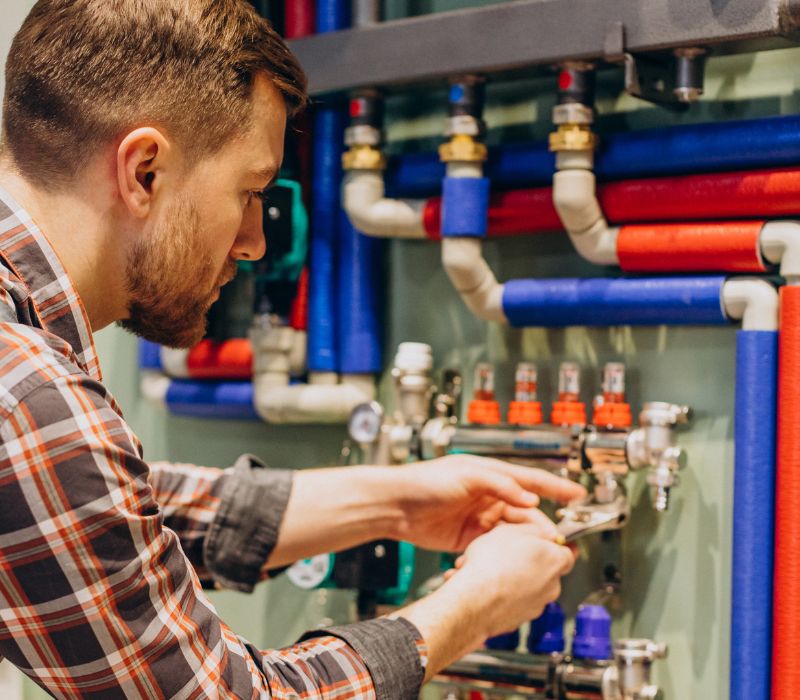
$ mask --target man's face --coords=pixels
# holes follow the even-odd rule
[[[217,153],[194,166],[188,179],[175,189],[156,217],[148,234],[133,246],[128,257],[127,278],[129,317],[120,323],[123,327],[149,340],[173,347],[190,347],[200,341],[205,333],[207,311],[219,295],[220,288],[235,276],[237,259],[256,260],[264,256],[265,248],[260,194],[276,176],[282,160],[286,114],[282,96],[266,78],[259,76],[254,86],[252,123],[248,132],[225,146]]]

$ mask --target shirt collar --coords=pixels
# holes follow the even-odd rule
[[[69,343],[82,370],[98,381],[102,380],[101,372],[89,320],[79,295],[50,242],[25,209],[21,206],[4,190],[0,187],[0,257],[11,267],[12,271],[26,287],[42,328]]]

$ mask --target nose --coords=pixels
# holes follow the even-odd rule
[[[258,260],[266,254],[266,244],[263,226],[263,203],[257,199],[250,206],[246,207],[239,232],[234,242],[230,255],[234,260]]]

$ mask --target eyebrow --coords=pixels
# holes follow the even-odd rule
[[[271,185],[277,179],[278,175],[278,170],[268,166],[262,169],[253,171],[249,174],[254,178],[267,180],[267,186]]]

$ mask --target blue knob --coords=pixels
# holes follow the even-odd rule
[[[485,645],[487,649],[509,651],[514,651],[518,648],[520,641],[520,635],[518,630],[515,631],[495,636],[490,638],[485,641]]]
[[[584,605],[579,608],[575,621],[575,635],[573,641],[572,653],[575,658],[595,660],[604,660],[612,658],[611,630],[611,616],[603,606],[591,605]]]
[[[563,652],[565,648],[565,642],[563,629],[565,618],[563,610],[556,601],[546,606],[541,616],[531,622],[530,632],[527,642],[527,648],[531,654],[549,654],[555,652]]]

